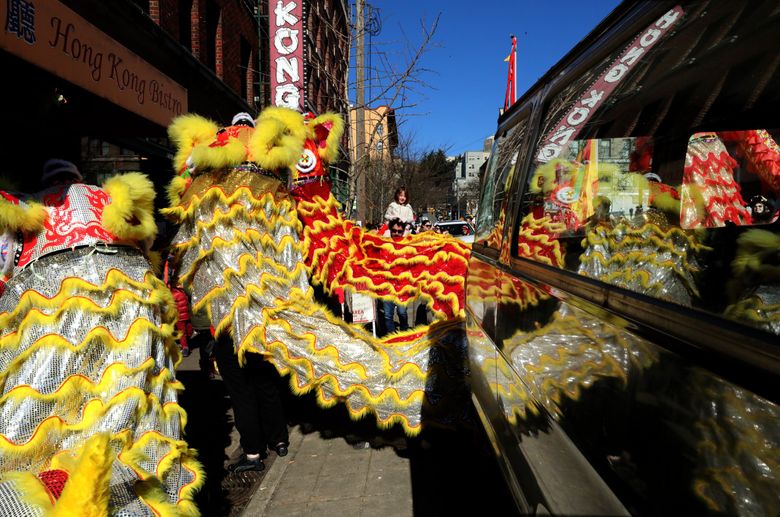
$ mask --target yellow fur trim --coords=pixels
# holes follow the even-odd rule
[[[14,471],[3,473],[0,477],[0,481],[13,483],[15,491],[23,502],[33,507],[40,508],[44,515],[49,515],[53,507],[54,499],[42,482],[34,473],[26,471]]]
[[[117,270],[112,270],[107,273],[105,282],[100,285],[92,284],[80,278],[68,278],[63,281],[57,294],[49,298],[33,290],[24,291],[12,312],[0,313],[0,327],[11,328],[35,324],[49,325],[67,311],[73,310],[112,315],[117,315],[128,302],[147,305],[164,307],[161,316],[161,322],[153,322],[139,317],[129,327],[126,335],[120,341],[105,328],[99,327],[92,329],[81,343],[71,343],[55,333],[43,336],[23,351],[16,351],[16,356],[0,375],[0,383],[40,347],[57,346],[79,349],[91,345],[91,340],[97,339],[109,347],[123,347],[137,338],[150,332],[157,334],[165,342],[166,350],[178,361],[182,359],[173,338],[176,311],[172,296],[166,286],[149,271],[144,282],[136,282]],[[115,291],[106,307],[101,307],[83,295],[92,292],[104,292],[108,290]],[[17,349],[21,338],[19,332],[10,332],[0,338],[0,349]],[[128,288],[142,289],[149,295],[139,295]],[[52,314],[47,315],[41,310],[57,308]]]
[[[286,133],[292,136],[298,141],[303,142],[307,136],[306,126],[302,115],[296,111],[282,107],[276,107],[272,106],[264,109],[260,114],[257,120],[258,124],[263,121],[271,119],[279,121],[285,127]]]
[[[256,128],[250,139],[248,146],[251,154],[252,160],[264,168],[270,170],[275,170],[288,167],[293,167],[300,157],[303,151],[304,140],[292,135],[289,127],[285,125],[284,121],[272,118],[266,118],[258,121]]]
[[[134,487],[137,494],[153,511],[155,515],[164,516],[199,516],[199,511],[191,499],[203,484],[205,477],[202,467],[195,459],[196,452],[188,447],[184,440],[175,441],[155,432],[147,432],[131,445],[127,442],[119,459],[124,463],[132,466],[141,479]],[[191,474],[193,479],[190,483],[181,487],[174,503],[170,501],[170,497],[161,482],[172,468],[177,467],[178,460],[183,469]],[[153,472],[142,470],[140,465],[149,461],[145,453],[151,442],[161,442],[170,446],[170,450],[158,463]]]
[[[219,169],[240,164],[248,159],[247,149],[240,140],[231,138],[225,145],[221,146],[210,147],[208,143],[201,143],[195,146],[192,152],[192,159],[199,169],[204,168],[208,168]]]
[[[339,146],[344,129],[344,122],[342,117],[335,113],[325,113],[310,121],[307,126],[308,134],[308,138],[315,139],[315,128],[326,123],[333,124],[329,131],[326,139],[325,146],[318,146],[318,153],[323,160],[327,163],[332,162],[338,158],[339,152]]]
[[[200,196],[194,195],[189,199],[187,206],[175,206],[161,210],[163,214],[180,224],[192,217],[196,209],[204,203],[217,203],[232,207],[229,213],[240,215],[247,212],[241,212],[239,208],[233,206],[248,202],[251,208],[256,209],[251,213],[253,220],[270,222],[265,213],[267,209],[273,217],[283,214],[292,214],[287,216],[296,219],[296,230],[300,231],[300,224],[295,213],[295,205],[289,197],[278,199],[271,192],[264,192],[258,199],[249,187],[242,186],[229,193],[219,187],[211,187]],[[219,213],[214,215],[219,218]]]
[[[385,271],[376,270],[371,266],[374,259],[357,252],[357,245],[350,243],[348,257],[364,256],[360,260],[350,257],[343,265],[344,256],[333,252],[335,241],[350,238],[335,236],[333,231],[345,223],[338,215],[338,203],[331,193],[326,200],[316,195],[313,201],[299,200],[296,205],[297,212],[306,217],[313,217],[319,214],[328,214],[325,221],[320,218],[303,228],[303,240],[306,249],[311,250],[310,262],[318,265],[312,273],[312,282],[321,285],[329,292],[335,287],[348,288],[360,284],[364,290],[372,293],[378,299],[401,303],[399,296],[414,296],[426,301],[436,317],[446,317],[445,313],[435,308],[433,300],[451,307],[454,314],[462,314],[461,300],[456,292],[445,293],[449,285],[464,285],[464,277],[447,273],[436,265],[457,262],[467,265],[470,254],[470,246],[454,239],[449,242],[460,251],[439,251],[432,256],[418,255],[410,256],[408,249],[396,250],[394,245],[387,243],[374,246],[379,249],[383,249],[392,260]],[[430,268],[414,277],[408,272],[396,276],[389,271],[390,267],[412,266],[420,263],[431,264]],[[427,233],[408,237],[410,244],[420,245],[427,244],[434,246],[447,239]],[[372,271],[374,277],[383,279],[378,282],[367,276],[355,277],[352,271],[362,266]],[[329,285],[327,280],[336,263],[340,264],[340,272]],[[409,284],[398,290],[393,286],[398,278],[408,280]],[[379,294],[389,290],[393,295]],[[420,285],[425,285],[425,292],[421,292]]]
[[[47,403],[59,400],[74,400],[83,395],[98,396],[102,393],[108,393],[122,378],[142,372],[146,373],[149,390],[154,392],[166,389],[180,392],[184,388],[180,381],[175,380],[171,371],[167,368],[163,368],[160,372],[155,374],[156,363],[154,358],[150,357],[137,367],[131,368],[123,363],[114,363],[108,366],[102,373],[100,379],[93,383],[88,377],[80,374],[69,375],[53,393],[41,393],[28,385],[18,385],[0,397],[0,404],[11,403],[18,404],[29,398],[38,402]]]
[[[563,176],[570,176],[574,167],[570,161],[559,159],[555,159],[543,165],[539,166],[533,174],[529,182],[529,191],[533,193],[542,193],[546,194],[554,190],[557,184],[557,170],[560,168],[568,173]]]
[[[219,127],[216,123],[199,115],[193,114],[188,114],[175,118],[167,130],[170,138],[177,148],[177,152],[173,162],[175,171],[178,172],[183,168],[195,145],[202,142],[209,141],[214,138]]]
[[[681,201],[672,197],[674,196],[667,192],[663,192],[655,196],[654,196],[652,204],[659,209],[668,212],[679,214],[681,206]]]
[[[147,339],[150,333],[157,334],[163,341],[172,338],[175,334],[173,325],[169,324],[160,325],[143,318],[138,318],[131,324],[125,337],[119,339],[112,334],[110,330],[100,327],[93,328],[80,343],[72,343],[63,336],[55,334],[48,334],[39,338],[9,364],[9,368],[0,374],[0,378],[4,381],[8,374],[12,372],[33,353],[39,348],[48,348],[55,347],[66,348],[72,351],[82,350],[91,346],[93,341],[99,341],[109,348],[125,348],[130,346],[138,339]],[[25,321],[26,325],[51,325],[56,321],[55,317],[42,315],[39,311],[34,311]],[[17,331],[7,335],[0,340],[0,349],[17,349],[22,338]],[[113,312],[119,313],[120,308],[115,308]],[[174,358],[178,355],[171,353]]]
[[[171,207],[179,204],[183,195],[190,184],[190,180],[177,176],[171,180],[171,181],[167,188],[167,193],[169,204]]]
[[[614,183],[615,176],[621,173],[621,169],[616,165],[611,163],[605,162],[598,162],[597,165],[597,170],[599,185],[599,190],[601,190],[601,184],[603,183],[610,184]],[[642,176],[637,174],[636,176],[640,177]]]
[[[163,261],[161,252],[157,251],[151,251],[146,254],[151,268],[157,276],[161,276]]]
[[[0,197],[0,233],[7,231],[21,231],[25,233],[36,233],[42,230],[48,216],[46,209],[38,203],[29,203],[25,205],[16,205]]]
[[[780,236],[769,231],[758,229],[750,229],[739,236],[737,240],[738,249],[737,254],[731,265],[733,271],[736,277],[741,277],[752,274],[758,274],[763,282],[780,278],[780,266],[776,264],[775,260],[780,249]],[[773,259],[768,261],[765,259]]]
[[[137,240],[152,239],[156,236],[157,228],[154,218],[154,207],[155,189],[151,181],[143,174],[135,172],[113,176],[105,182],[104,188],[111,198],[103,211],[102,220],[104,226],[112,233],[119,238]]]
[[[111,466],[116,455],[111,448],[109,435],[105,433],[100,433],[89,438],[83,446],[75,465],[74,471],[69,472],[69,476],[61,495],[54,507],[53,517],[78,515],[85,517],[100,517],[108,515],[110,492]]]
[[[168,306],[174,304],[172,296],[166,285],[149,271],[142,282],[137,282],[118,269],[111,269],[102,284],[94,284],[80,278],[72,277],[66,278],[61,284],[58,292],[50,298],[32,289],[23,292],[12,312],[0,312],[0,327],[9,328],[15,325],[13,319],[26,316],[36,308],[58,308],[56,316],[66,309],[67,304],[74,304],[76,309],[117,314],[123,303],[130,301],[147,305],[161,305],[167,308],[163,313],[163,322],[173,322],[176,317],[176,309]],[[99,293],[114,290],[111,300],[106,307],[100,307],[95,302],[84,297],[83,293]],[[148,298],[132,291],[127,287],[148,292]],[[8,338],[7,333],[2,339]]]
[[[780,236],[767,230],[752,229],[745,232],[738,238],[737,242],[741,252],[766,251],[777,251],[780,247]]]
[[[22,443],[16,443],[9,440],[4,435],[0,435],[0,453],[9,458],[27,459],[31,457],[39,459],[46,458],[60,451],[62,440],[76,435],[82,435],[94,427],[103,423],[109,415],[121,408],[133,407],[134,413],[133,418],[140,420],[147,418],[152,418],[166,428],[180,425],[184,420],[184,410],[176,403],[163,404],[155,394],[145,393],[141,388],[132,387],[121,391],[106,402],[96,399],[89,400],[85,405],[75,421],[71,423],[56,415],[48,416],[39,423],[28,440]]]

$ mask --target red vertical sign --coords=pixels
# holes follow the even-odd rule
[[[684,12],[680,6],[676,6],[667,12],[654,23],[641,32],[595,81],[572,106],[552,131],[546,135],[542,141],[536,159],[540,163],[545,163],[559,156],[564,146],[574,139],[602,104],[648,51],[670,32],[683,17]]]
[[[286,107],[303,112],[304,100],[303,51],[303,17],[302,0],[269,0],[270,61],[270,69],[271,101],[273,105]]]

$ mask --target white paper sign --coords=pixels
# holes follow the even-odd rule
[[[353,323],[369,323],[374,321],[376,317],[375,310],[374,299],[368,295],[357,293],[351,293],[351,299],[352,319]]]

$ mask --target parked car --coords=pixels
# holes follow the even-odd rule
[[[477,227],[466,285],[468,338],[473,400],[522,514],[584,515],[780,515],[780,348],[780,228],[777,211],[780,194],[780,75],[777,68],[780,19],[776,1],[657,1],[623,3],[501,116],[482,184]]]
[[[474,233],[475,235],[474,227],[466,221],[462,220],[453,220],[449,221],[443,221],[435,223],[434,226],[436,226],[442,230],[442,232],[446,232],[464,242],[471,243],[474,241]]]

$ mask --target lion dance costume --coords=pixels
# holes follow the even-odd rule
[[[240,362],[246,353],[261,353],[284,375],[290,375],[291,389],[298,394],[314,391],[321,406],[328,407],[343,401],[354,419],[373,413],[380,428],[400,424],[409,436],[421,431],[423,410],[450,416],[454,410],[446,405],[465,393],[461,380],[465,368],[461,345],[463,334],[458,318],[376,340],[360,326],[345,324],[316,301],[308,277],[330,279],[350,269],[322,258],[334,249],[346,262],[365,252],[358,235],[344,236],[344,223],[328,237],[316,206],[303,228],[296,204],[281,178],[297,164],[306,168],[306,161],[328,156],[340,139],[343,124],[334,114],[323,124],[306,124],[301,114],[282,108],[267,108],[258,118],[256,128],[235,125],[222,128],[198,115],[186,115],[174,121],[169,132],[178,149],[174,164],[179,173],[169,188],[171,206],[164,213],[181,226],[172,243],[172,251],[180,262],[180,282],[192,292],[193,311],[206,310],[217,335],[230,331]],[[388,256],[401,256],[410,263],[417,259],[418,249],[403,243],[374,242]],[[389,290],[386,295],[404,303],[404,296],[419,294],[425,278],[407,278],[405,292]],[[442,304],[450,302],[449,314],[461,315],[463,274],[452,282],[460,285],[460,294],[437,296]],[[428,243],[431,256],[448,248],[445,240]],[[392,267],[377,255],[372,266],[393,274]],[[464,273],[469,251],[455,245]],[[353,286],[356,282],[346,281],[332,286]],[[352,247],[341,239],[351,239]]]
[[[102,188],[77,182],[55,185],[33,195],[1,194],[0,207],[3,277],[0,298],[0,365],[2,393],[0,400],[0,515],[197,515],[192,496],[202,482],[201,469],[181,436],[186,417],[176,398],[181,386],[174,376],[174,365],[180,356],[174,340],[175,311],[170,292],[151,270],[141,244],[157,232],[153,217],[154,190],[151,182],[138,172],[110,178]]]

